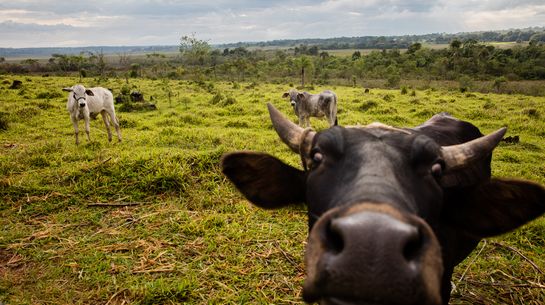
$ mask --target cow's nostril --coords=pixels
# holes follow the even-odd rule
[[[415,230],[415,231],[410,233],[407,237],[406,242],[403,248],[403,255],[407,262],[411,262],[415,261],[420,257],[423,247],[423,243],[424,243],[422,234],[419,230]]]
[[[325,230],[325,245],[328,250],[334,253],[341,253],[344,248],[344,240],[341,234],[338,230],[338,227],[329,222]]]

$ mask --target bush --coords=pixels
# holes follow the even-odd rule
[[[223,101],[222,105],[226,106],[235,104],[236,103],[236,99],[233,97],[228,97]]]
[[[389,74],[387,78],[388,86],[392,88],[394,88],[398,86],[401,80],[401,78],[399,74]]]
[[[18,80],[13,80],[13,81],[10,87],[8,88],[11,89],[20,89],[22,86],[22,81]]]
[[[131,90],[130,86],[126,85],[123,85],[121,88],[121,94],[124,95],[129,95]]]
[[[123,103],[118,109],[119,112],[129,112],[144,111],[148,111],[157,110],[157,109],[156,105],[148,102],[135,102],[133,103]]]
[[[137,122],[133,120],[125,118],[119,118],[118,116],[119,126],[122,128],[133,128],[137,127]]]
[[[366,111],[370,109],[378,106],[378,103],[372,100],[367,100],[369,101],[365,101],[359,108],[359,110],[364,111]]]
[[[182,104],[183,104],[185,108],[187,108],[191,101],[191,99],[189,97],[185,96],[183,97],[182,97],[180,101],[181,103]]]
[[[211,98],[210,103],[215,105],[221,102],[224,98],[224,97],[221,93],[217,93]]]
[[[225,125],[225,127],[240,128],[249,128],[249,126],[247,122],[242,121],[228,121]]]
[[[465,75],[459,78],[459,88],[462,93],[468,91],[472,88],[473,84],[473,80],[469,76]]]
[[[539,118],[539,112],[538,110],[534,108],[529,108],[531,109],[526,109],[522,112],[525,114],[530,117],[537,118]]]
[[[399,92],[403,95],[407,94],[408,92],[408,90],[406,86],[402,86],[401,88],[401,92]]]
[[[63,97],[63,95],[61,92],[53,91],[45,91],[38,93],[36,96],[37,99],[50,99]]]
[[[0,112],[0,131],[4,131],[8,130],[9,126],[7,116],[7,114],[3,112]]]
[[[503,76],[501,76],[494,79],[493,86],[496,91],[499,91],[501,89],[502,85],[506,83],[507,82],[507,78]]]

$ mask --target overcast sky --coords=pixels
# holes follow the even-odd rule
[[[322,38],[349,36],[422,34],[444,32],[449,33],[545,26],[545,0],[361,0],[293,1],[205,0],[187,1],[165,0],[98,0],[90,1],[70,0],[0,0],[0,47],[51,47],[113,45],[178,45],[181,36],[194,33],[197,38],[205,40],[212,44],[245,41],[264,41],[277,39]]]

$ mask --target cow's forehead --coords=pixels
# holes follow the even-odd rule
[[[432,139],[412,130],[402,129],[397,128],[382,124],[375,123],[371,125],[352,127],[343,127],[337,126],[318,132],[313,142],[313,146],[337,146],[337,150],[343,151],[347,153],[346,149],[349,147],[357,148],[359,150],[369,146],[367,144],[376,143],[371,146],[377,148],[384,145],[389,146],[395,150],[404,150],[411,149],[413,141],[418,137],[428,138],[429,142],[434,142]],[[378,146],[375,144],[381,144]]]
[[[73,88],[73,92],[77,94],[78,95],[83,95],[85,92],[85,87],[84,87],[81,85],[75,85]]]
[[[362,141],[369,137],[373,138],[388,139],[386,138],[400,139],[404,138],[411,139],[417,135],[411,130],[403,129],[394,127],[380,123],[373,123],[363,126],[348,126],[344,127],[336,126],[318,133],[321,134],[332,134],[329,136],[343,137],[347,137],[352,138],[357,141],[360,137]]]

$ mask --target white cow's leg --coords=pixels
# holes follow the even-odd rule
[[[109,112],[110,117],[116,131],[119,142],[120,141],[122,140],[119,123],[117,117],[116,118],[115,113],[111,112],[110,114]]]
[[[78,138],[79,133],[78,120],[72,119],[72,121],[74,129],[76,145],[79,145],[79,136]]]
[[[101,111],[101,115],[105,125],[107,131],[108,137],[108,141],[111,142],[112,138],[111,130],[110,125],[109,119],[107,114],[105,110]]]
[[[87,138],[90,143],[90,119],[89,115],[87,115],[84,117],[85,125],[85,130],[87,137]]]
[[[299,126],[304,127],[305,121],[303,116],[299,116]]]

